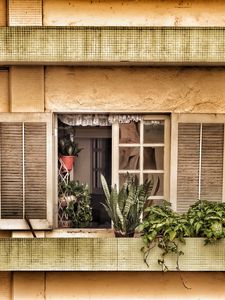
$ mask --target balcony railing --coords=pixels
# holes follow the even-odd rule
[[[65,64],[72,65],[76,64],[80,65],[85,64],[126,64],[130,65],[139,64],[151,65],[158,64],[162,65],[169,64],[195,65],[198,64],[223,65],[225,62],[225,28],[219,27],[115,27],[44,27],[0,27],[0,65],[31,64]]]
[[[157,247],[153,248],[150,253],[148,259],[149,268],[143,261],[143,255],[140,250],[143,245],[141,238],[0,238],[0,271],[82,271],[160,271],[161,267],[158,264],[158,260],[161,256],[161,250]],[[179,259],[179,266],[181,271],[225,271],[225,241],[220,241],[213,245],[204,246],[204,239],[200,238],[186,238],[186,245],[182,245],[180,249],[185,253]],[[177,270],[176,255],[168,255],[166,258],[166,264],[171,271]]]

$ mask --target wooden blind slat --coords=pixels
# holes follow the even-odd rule
[[[0,160],[1,168],[1,218],[6,219],[18,219],[23,218],[23,156],[23,132],[22,123],[0,123],[0,139],[1,162]]]
[[[199,186],[199,171],[200,131],[200,124],[188,123],[178,123],[178,159],[177,182],[177,212],[184,212],[188,210],[189,206],[193,204],[198,198]]]
[[[46,219],[46,159],[46,123],[24,123],[25,139],[25,212],[29,219]]]
[[[204,199],[212,201],[222,201],[223,172],[223,162],[224,140],[224,124],[202,124],[202,153],[201,176],[201,199]]]

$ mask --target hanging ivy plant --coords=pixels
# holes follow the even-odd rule
[[[177,268],[179,271],[179,256],[184,254],[179,248],[179,244],[181,243],[185,244],[185,237],[205,237],[205,244],[213,243],[225,237],[225,203],[212,202],[208,201],[198,201],[188,209],[187,214],[180,214],[173,211],[170,206],[170,203],[164,201],[162,205],[158,205],[149,207],[145,210],[145,214],[142,222],[139,227],[139,229],[142,233],[144,244],[142,250],[144,254],[144,260],[147,265],[148,256],[152,248],[157,245],[162,251],[161,257],[158,259],[158,263],[162,266],[163,271],[167,271],[168,269],[165,262],[165,256],[170,253],[173,253],[177,255]]]

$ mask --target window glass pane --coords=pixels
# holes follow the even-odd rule
[[[145,180],[143,181],[149,180],[153,180],[153,187],[152,191],[151,196],[163,196],[164,194],[163,188],[164,182],[164,174],[156,174],[151,173],[147,174],[144,174],[143,179]]]
[[[164,121],[157,120],[153,120],[151,121],[145,121],[144,126],[144,143],[164,143]]]
[[[147,170],[163,170],[164,168],[164,147],[144,147],[144,169]]]
[[[119,143],[140,143],[140,123],[138,122],[131,122],[127,124],[119,124]]]
[[[122,170],[135,170],[139,169],[140,151],[140,147],[120,147],[119,152],[119,169]]]
[[[119,174],[119,188],[121,188],[127,177],[127,175],[125,174]],[[139,174],[135,174],[129,173],[129,175],[134,176],[137,178],[139,183],[140,183],[140,178]]]

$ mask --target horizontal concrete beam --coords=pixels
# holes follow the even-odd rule
[[[136,238],[35,238],[0,238],[0,271],[160,271],[161,267],[158,265],[158,261],[161,257],[162,251],[156,246],[150,252],[148,258],[149,267],[143,262],[143,254],[140,250],[143,245],[142,239]],[[225,271],[225,241],[223,240],[211,245],[204,246],[204,238],[186,238],[186,245],[181,244],[179,249],[183,251],[184,255],[180,256],[179,263],[180,270],[185,271]],[[177,271],[176,254],[165,256],[166,264],[171,271]]]
[[[201,64],[212,65],[225,65],[225,28],[221,27],[217,28],[171,27],[66,27],[0,27],[0,65],[31,64],[69,64],[67,65],[80,64],[146,64],[150,65],[157,64],[163,65],[168,64],[197,65]]]

